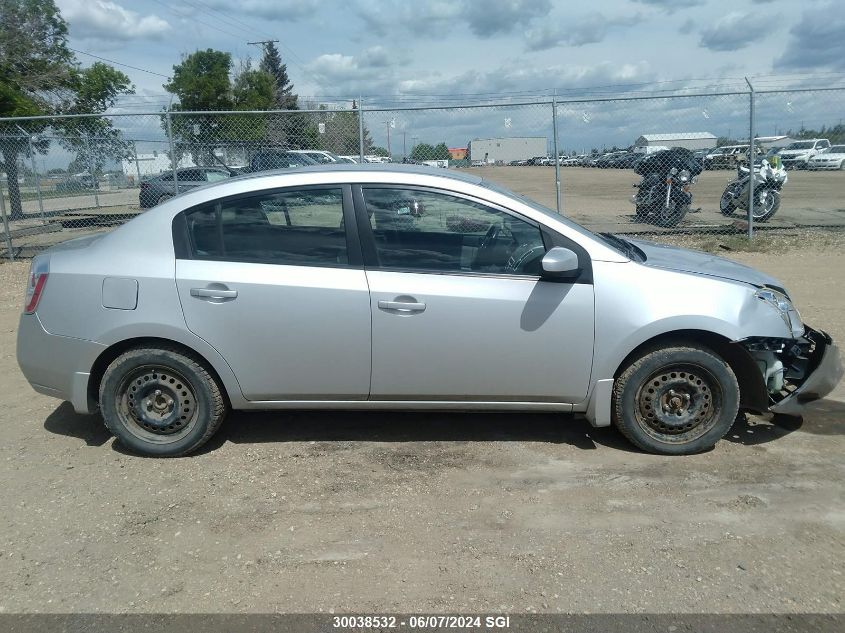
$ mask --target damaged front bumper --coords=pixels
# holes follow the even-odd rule
[[[784,339],[750,339],[745,341],[746,347],[761,365],[766,364],[764,372],[769,388],[769,411],[783,415],[800,416],[808,403],[826,396],[835,388],[845,373],[839,350],[827,333],[807,327],[801,339],[791,341]],[[762,359],[776,359],[779,376],[773,381],[772,361]]]

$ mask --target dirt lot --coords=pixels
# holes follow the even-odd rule
[[[272,413],[232,415],[206,451],[187,459],[157,460],[129,456],[109,437],[97,416],[77,416],[68,405],[33,393],[14,361],[15,333],[27,264],[0,264],[0,360],[3,376],[1,420],[5,439],[0,447],[0,612],[273,612],[351,611],[674,612],[842,612],[844,595],[845,507],[843,503],[845,388],[814,406],[803,422],[789,419],[741,421],[710,454],[673,459],[637,453],[612,429],[593,430],[584,422],[549,414]],[[840,291],[845,258],[839,245],[825,249],[772,254],[738,253],[737,258],[778,275],[792,289],[806,319],[845,341],[845,295]]]
[[[635,221],[633,205],[628,201],[635,191],[631,184],[640,180],[631,170],[564,167],[560,169],[562,187],[562,207],[565,214],[591,229],[623,232],[661,231],[656,226]],[[776,228],[799,225],[845,225],[845,172],[836,171],[826,172],[790,171],[783,191],[781,208],[766,226]],[[537,200],[551,208],[556,209],[554,167],[487,167],[462,170],[480,175]],[[719,200],[726,185],[736,175],[732,170],[704,171],[691,189],[693,196],[693,208],[701,208],[700,212],[689,214],[679,228],[729,228],[733,221],[741,217],[726,218],[719,213]]]

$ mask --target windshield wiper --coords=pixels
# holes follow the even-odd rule
[[[641,253],[635,246],[626,240],[614,234],[607,232],[599,233],[603,238],[621,250],[627,256],[631,259],[637,260],[641,260]]]

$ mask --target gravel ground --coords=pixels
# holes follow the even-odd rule
[[[845,389],[814,405],[804,420],[754,418],[737,424],[712,453],[668,459],[636,452],[612,429],[592,429],[584,422],[552,414],[273,413],[232,415],[206,450],[193,457],[170,460],[143,459],[126,454],[107,434],[98,416],[77,416],[68,405],[32,392],[14,362],[15,333],[27,263],[0,264],[0,359],[5,377],[0,413],[5,439],[0,448],[0,612],[287,612],[342,611],[675,612],[843,612],[845,512],[843,501]],[[845,341],[845,297],[840,289],[845,257],[839,247],[730,255],[779,276],[792,290],[806,320]]]

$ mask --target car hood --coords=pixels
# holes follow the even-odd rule
[[[810,160],[818,160],[820,161],[828,159],[835,159],[833,160],[845,159],[845,153],[840,153],[823,153],[815,156]]]
[[[781,282],[770,276],[753,268],[716,255],[640,240],[628,240],[643,251],[647,258],[643,265],[650,267],[708,276],[746,283],[758,287],[766,286],[784,290]]]

